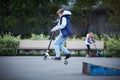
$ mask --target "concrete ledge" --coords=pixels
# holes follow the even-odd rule
[[[22,50],[27,49],[25,50],[30,49],[28,50],[33,49],[39,49],[37,50],[42,49],[40,50],[45,49],[47,49],[50,42],[49,40],[20,40],[19,44],[19,48],[17,48],[21,50],[24,49]],[[54,41],[52,41],[50,48],[50,49],[54,49],[54,44],[53,46]]]
[[[87,48],[85,42],[86,41],[80,40],[70,40],[69,42],[69,39],[66,43],[66,48],[72,50],[87,50]],[[104,41],[97,41],[97,39],[95,43],[96,47],[92,44],[90,46],[92,50],[96,50],[96,48],[99,50],[104,51]]]
[[[85,62],[83,62],[82,71],[83,74],[85,74],[93,76],[120,76],[120,69],[111,68],[102,66],[89,63]]]

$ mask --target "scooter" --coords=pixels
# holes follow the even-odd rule
[[[50,38],[50,40],[47,51],[43,53],[45,54],[44,55],[43,60],[48,61],[46,60],[50,60],[55,61],[64,63],[66,66],[68,63],[67,59],[64,59],[64,61],[60,60],[60,61],[59,60],[55,60],[50,57],[49,52],[50,46],[52,42],[54,35],[54,33],[51,33]]]

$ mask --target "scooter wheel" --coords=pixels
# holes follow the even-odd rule
[[[67,59],[66,61],[65,59],[64,64],[67,65],[68,63]]]

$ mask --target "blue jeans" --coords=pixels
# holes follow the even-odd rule
[[[56,55],[56,57],[60,57],[60,49],[66,54],[70,54],[70,50],[69,52],[68,49],[67,50],[63,44],[67,39],[69,37],[63,37],[60,33],[56,39],[55,38],[54,47]]]

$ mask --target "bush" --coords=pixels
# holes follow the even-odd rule
[[[9,55],[16,55],[17,54],[18,44],[21,36],[13,37],[15,36],[13,36],[9,33],[10,34],[6,34],[2,37],[1,35],[0,38],[0,55],[6,56]]]
[[[119,40],[117,40],[113,38],[110,38],[106,41],[105,42],[106,52],[109,53],[110,53],[115,57],[120,57],[120,53],[119,55],[120,49],[120,44]]]
[[[30,38],[28,39],[33,40],[46,40],[44,39],[48,40],[49,38],[49,36],[46,36],[42,34],[38,35],[32,33]]]
[[[19,43],[19,40],[21,40],[21,36],[20,35],[16,37],[9,33],[10,34],[5,34],[4,36],[0,36],[0,55],[6,55],[4,56],[11,55],[17,55],[17,51]],[[94,36],[96,40],[104,40],[105,42],[105,54],[102,56],[116,57],[120,57],[120,53],[119,55],[120,49],[120,45],[119,40],[120,42],[120,36],[110,35],[112,36],[110,36],[106,34],[104,34],[99,37],[95,34],[95,36]],[[45,36],[44,34],[35,35],[37,34],[31,34],[31,37],[26,39],[37,40],[48,40],[49,38],[49,36]],[[69,40],[85,40],[86,37],[77,38],[76,36],[73,36],[68,39]],[[81,56],[83,55],[75,54],[72,56]],[[52,53],[54,52],[52,52],[51,51],[51,55],[55,55],[53,54]]]

